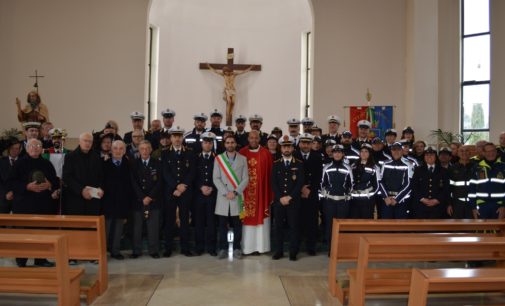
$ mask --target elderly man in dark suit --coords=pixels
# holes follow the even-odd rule
[[[162,195],[162,179],[161,160],[151,157],[152,149],[150,141],[144,140],[139,145],[140,158],[132,161],[131,177],[134,196],[132,213],[133,217],[133,250],[131,258],[137,258],[142,255],[142,233],[144,220],[147,226],[148,248],[148,252],[152,258],[160,258],[159,251],[160,247],[159,245],[160,211],[162,207],[163,200]]]
[[[63,214],[74,215],[100,215],[100,200],[103,196],[103,171],[102,160],[98,154],[92,150],[93,140],[91,133],[82,133],[79,138],[79,145],[73,152],[66,154],[64,162],[62,178],[63,182]]]

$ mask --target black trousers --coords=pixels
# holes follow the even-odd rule
[[[106,217],[106,236],[107,248],[112,255],[118,255],[120,252],[120,246],[121,238],[123,234],[124,222],[125,219],[121,218],[112,218]]]
[[[228,241],[227,237],[228,233],[228,227],[229,221],[232,223],[234,236],[233,243],[233,250],[241,250],[242,232],[242,222],[238,216],[224,216],[218,215],[219,229],[219,250],[228,250]]]
[[[350,212],[350,205],[349,201],[345,200],[341,200],[337,201],[329,199],[325,199],[324,205],[325,217],[325,233],[329,248],[329,250],[331,245],[332,231],[333,219],[344,219],[349,218]]]
[[[274,202],[272,206],[275,214],[274,224],[275,230],[275,252],[283,253],[284,235],[284,230],[283,225],[287,222],[289,229],[290,238],[289,249],[290,254],[296,255],[299,251],[300,231],[300,202],[293,201],[288,205],[284,206],[278,202]]]
[[[307,251],[315,251],[316,249],[317,232],[318,228],[319,214],[319,201],[317,194],[314,196],[310,195],[308,199],[301,198],[300,220],[300,234],[301,240],[305,240]]]
[[[194,205],[194,214],[193,218],[196,230],[196,237],[195,242],[197,251],[202,251],[206,250],[209,252],[216,250],[216,216],[215,214],[216,198],[215,194],[208,196],[204,196],[203,194],[199,193],[193,203]]]
[[[432,207],[428,207],[426,206],[422,203],[415,203],[415,208],[414,215],[416,219],[441,219],[445,218],[446,214],[446,206],[442,204],[442,203]]]
[[[179,197],[171,195],[166,203],[164,214],[165,214],[164,234],[165,236],[165,251],[172,251],[173,247],[173,241],[176,223],[176,216],[177,208],[179,208],[180,232],[181,252],[189,251],[189,216],[191,201],[191,190],[189,189]]]
[[[353,198],[351,202],[350,209],[350,217],[356,219],[373,219],[374,207],[376,202],[375,197],[371,197],[373,198]]]
[[[453,199],[452,203],[453,213],[452,218],[457,219],[473,219],[473,217],[472,206],[467,202],[462,201],[455,199]]]
[[[12,209],[12,207],[13,201],[6,200],[5,198],[1,199],[0,200],[0,213],[9,214],[11,213]]]
[[[159,209],[153,209],[149,211],[149,216],[147,220],[146,220],[144,215],[144,211],[136,209],[132,212],[133,226],[133,243],[132,248],[133,254],[140,255],[142,254],[142,237],[143,227],[144,221],[146,224],[148,243],[148,250],[149,254],[157,254],[159,251],[159,237],[160,217],[160,213]]]

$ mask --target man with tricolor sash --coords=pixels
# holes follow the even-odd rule
[[[233,257],[237,259],[242,258],[241,242],[242,238],[242,219],[244,215],[243,196],[243,192],[249,181],[247,159],[236,151],[237,142],[234,136],[227,136],[224,140],[225,152],[215,157],[213,172],[213,182],[217,190],[217,196],[215,213],[218,217],[219,231],[218,229],[219,247],[218,258],[222,259],[227,257],[228,243],[227,235],[228,231],[228,221],[231,220],[234,234],[233,245]]]

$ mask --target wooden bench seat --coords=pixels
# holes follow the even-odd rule
[[[71,306],[80,305],[80,278],[84,273],[84,269],[78,268],[70,269],[68,265],[68,250],[67,237],[63,235],[4,234],[0,234],[0,256],[5,257],[19,257],[24,258],[28,257],[45,258],[50,258],[55,260],[55,267],[51,268],[29,268],[7,267],[0,267],[0,292],[17,293],[48,294],[56,294],[58,297],[58,305],[63,306]]]
[[[328,286],[331,294],[337,297],[340,302],[344,304],[348,295],[348,279],[340,277],[338,277],[338,264],[344,262],[357,262],[360,237],[364,235],[397,235],[394,237],[409,237],[424,236],[428,237],[453,236],[469,236],[490,237],[503,236],[505,232],[505,220],[413,220],[409,219],[405,220],[374,220],[352,219],[334,219],[330,255],[328,274]],[[378,256],[375,258],[370,258],[371,261],[395,261],[387,256]]]
[[[492,292],[497,291],[501,292],[505,291],[505,269],[501,268],[484,268],[480,269],[413,269],[412,273],[409,297],[408,306],[426,306],[428,292],[462,293],[471,292]]]
[[[505,239],[501,237],[421,237],[401,238],[389,235],[369,237],[365,235],[360,238],[359,254],[357,268],[350,271],[350,292],[349,305],[356,306],[364,305],[365,296],[370,293],[407,293],[410,289],[409,280],[412,274],[404,269],[400,269],[396,272],[392,269],[368,269],[370,259],[383,258],[387,257],[394,262],[417,261],[422,262],[429,261],[480,260],[497,260],[497,265],[502,266],[505,261]],[[396,279],[391,275],[402,276],[401,281]],[[373,292],[369,290],[373,288]]]
[[[31,234],[54,235],[64,235],[68,237],[68,255],[70,259],[92,261],[98,261],[98,270],[96,275],[90,276],[86,275],[82,278],[81,291],[86,297],[87,305],[91,304],[97,296],[103,294],[108,286],[107,258],[106,254],[105,223],[103,216],[69,216],[63,215],[59,216],[18,214],[0,214],[0,233],[11,234]]]

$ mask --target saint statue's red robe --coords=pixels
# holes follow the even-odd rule
[[[250,150],[247,145],[238,152],[247,158],[248,165],[249,183],[244,192],[244,206],[245,218],[242,220],[244,225],[250,225],[255,226],[263,224],[265,218],[269,217],[269,207],[273,200],[273,194],[271,190],[271,182],[270,184],[273,163],[271,153],[265,148],[260,146],[257,152]]]

